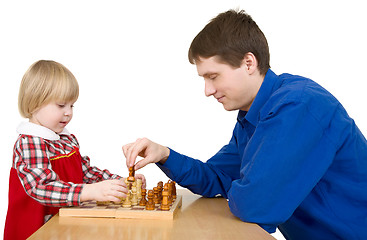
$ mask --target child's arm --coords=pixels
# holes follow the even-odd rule
[[[105,180],[118,179],[123,179],[122,177],[116,174],[112,174],[109,170],[105,169],[106,170],[100,170],[99,168],[92,166],[90,166],[90,160],[88,156],[82,156],[82,169],[84,174],[83,181],[83,182],[89,184],[87,185],[98,183]],[[145,188],[146,186],[146,180],[144,175],[140,174],[136,174],[135,177],[142,180],[142,187]],[[70,135],[69,138],[78,148],[80,148],[79,143],[75,135]],[[88,186],[88,188],[94,188],[89,186]]]
[[[106,169],[102,171],[99,168],[90,166],[90,162],[89,157],[85,156],[83,156],[82,166],[84,174],[84,179],[82,180],[86,183],[94,183],[110,179],[124,179],[118,175],[114,174],[112,174],[107,170]],[[142,187],[145,188],[146,186],[146,180],[144,175],[140,174],[135,174],[135,177],[142,180]]]
[[[104,180],[115,179],[120,179],[122,178],[118,175],[110,173],[108,170],[100,170],[99,168],[92,166],[90,166],[90,160],[88,156],[82,156],[82,168],[84,176],[83,178],[83,182],[88,184],[93,183],[99,182]],[[76,135],[70,134],[72,135],[67,136],[72,143],[77,147],[80,148],[79,142],[75,136]]]
[[[91,200],[106,201],[121,201],[118,198],[126,196],[125,193],[127,192],[126,185],[123,180],[107,180],[102,182],[91,184],[76,184],[69,182],[65,182],[59,179],[58,175],[53,171],[48,156],[47,147],[42,138],[28,136],[24,136],[16,142],[14,149],[14,159],[13,166],[17,171],[20,181],[28,195],[37,201],[45,205],[55,207],[78,205],[83,201]]]
[[[83,182],[88,183],[94,183],[99,182],[104,180],[115,179],[120,179],[122,178],[118,175],[110,173],[109,170],[105,169],[106,170],[100,170],[99,168],[92,166],[90,166],[90,160],[88,156],[82,156],[82,167],[84,175]]]
[[[57,207],[66,206],[79,205],[80,194],[81,194],[83,188],[83,184],[75,184],[68,182],[61,181],[56,173],[52,169],[48,156],[46,144],[42,138],[29,136],[22,136],[16,143],[14,147],[14,153],[13,166],[16,170],[21,183],[23,186],[25,191],[28,195],[44,205]]]

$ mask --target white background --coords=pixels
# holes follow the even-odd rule
[[[235,1],[231,0],[223,1],[147,1],[55,1],[47,0],[17,1],[0,1],[0,100],[1,104],[0,147],[2,165],[1,172],[0,227],[4,224],[7,206],[8,178],[12,160],[12,149],[17,136],[15,129],[22,120],[17,109],[17,99],[19,84],[24,73],[31,64],[40,59],[51,59],[63,64],[73,72],[80,84],[80,97],[75,105],[73,121],[68,125],[69,131],[75,134],[80,142],[82,155],[89,155],[92,164],[123,176],[128,175],[121,146],[144,136],[187,155],[206,161],[230,140],[237,112],[228,112],[212,98],[206,98],[204,94],[204,81],[197,76],[196,68],[187,61],[187,51],[192,40],[208,21],[219,13],[232,8],[244,9],[253,17],[268,39],[271,55],[271,68],[278,74],[285,72],[302,75],[311,78],[322,85],[337,97],[355,120],[363,133],[367,133],[365,76],[367,48],[365,3],[354,0],[344,1]],[[149,187],[167,179],[154,164],[139,171],[147,176]]]

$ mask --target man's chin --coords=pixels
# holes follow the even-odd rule
[[[233,111],[238,110],[238,108],[234,108],[230,106],[226,105],[223,104],[223,108],[227,111]]]

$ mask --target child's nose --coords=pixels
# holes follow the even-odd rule
[[[66,116],[70,116],[73,112],[72,108],[67,108],[64,114]]]

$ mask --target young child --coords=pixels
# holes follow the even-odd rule
[[[24,75],[20,88],[18,102],[19,111],[22,116],[29,119],[29,122],[21,123],[17,130],[19,135],[14,147],[13,164],[10,172],[9,189],[9,201],[4,233],[4,240],[26,239],[39,228],[57,212],[61,206],[74,206],[88,200],[109,201],[120,201],[119,197],[124,197],[127,192],[126,185],[121,177],[111,173],[107,170],[103,170],[90,166],[90,159],[86,156],[82,157],[79,152],[79,144],[75,136],[69,133],[65,127],[71,121],[73,114],[73,106],[79,95],[78,83],[72,73],[65,67],[58,62],[41,60],[33,64]],[[137,173],[136,177],[142,179],[145,186],[145,177]]]

